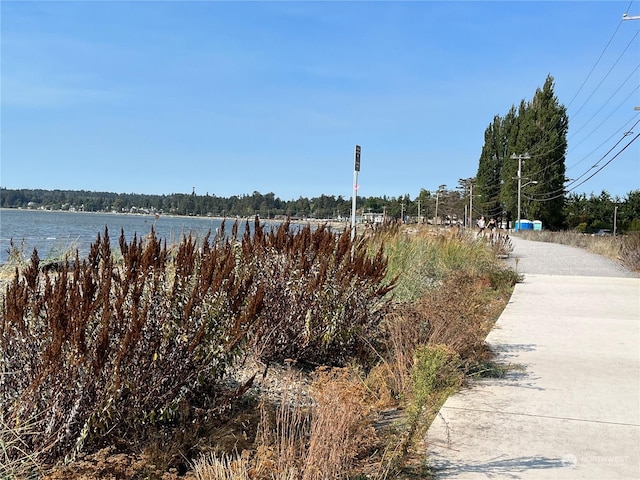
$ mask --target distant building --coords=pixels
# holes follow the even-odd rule
[[[384,213],[366,212],[362,214],[361,220],[363,223],[372,224],[383,224],[385,220]]]

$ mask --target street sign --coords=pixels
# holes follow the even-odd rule
[[[356,145],[355,150],[355,171],[359,172],[360,170],[360,163],[361,151],[361,147],[358,145]]]

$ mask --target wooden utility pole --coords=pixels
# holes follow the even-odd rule
[[[518,181],[517,200],[517,229],[513,229],[518,232],[521,228],[521,191],[522,183],[521,185],[522,175],[522,160],[527,160],[531,158],[527,152],[523,155],[516,155],[515,153],[511,155],[511,159],[518,160],[518,168],[517,177]]]

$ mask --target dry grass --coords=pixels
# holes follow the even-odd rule
[[[328,370],[322,369],[317,372],[317,378],[313,385],[313,392],[315,403],[308,450],[302,480],[318,480],[347,478],[355,459],[363,448],[372,442],[374,435],[369,416],[371,412],[371,404],[368,393],[356,375],[350,370],[345,368]]]
[[[241,480],[248,479],[309,480],[348,479],[358,455],[373,442],[375,437],[370,418],[372,410],[369,393],[354,371],[348,368],[319,368],[314,375],[311,404],[301,393],[294,378],[296,372],[290,371],[291,381],[285,386],[280,404],[274,409],[264,402],[261,407],[261,422],[254,452],[245,451],[239,454],[205,455],[193,464],[197,480]]]
[[[34,478],[40,475],[40,465],[38,459],[40,452],[34,452],[29,445],[24,440],[25,437],[36,435],[42,427],[41,423],[37,419],[33,419],[14,425],[8,425],[0,411],[0,479],[9,479]]]
[[[634,232],[627,235],[623,238],[623,244],[621,250],[621,255],[624,265],[636,272],[640,272],[640,232]]]
[[[193,470],[196,480],[249,480],[255,477],[250,460],[247,455],[231,455],[225,454],[219,455],[213,454],[204,455],[193,463]]]

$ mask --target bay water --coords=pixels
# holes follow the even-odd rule
[[[81,257],[87,254],[89,247],[97,238],[98,234],[102,235],[107,226],[112,249],[118,248],[118,242],[122,229],[127,240],[131,241],[136,233],[138,238],[148,235],[153,227],[158,237],[170,245],[178,243],[184,235],[192,234],[195,238],[202,239],[210,230],[213,236],[221,225],[223,219],[206,217],[160,216],[150,215],[55,211],[16,209],[0,209],[0,265],[7,261],[11,243],[29,259],[35,247],[41,259],[59,258],[64,253],[78,249]],[[230,234],[235,219],[226,219],[225,231]],[[246,219],[238,219],[240,235],[244,230]]]

